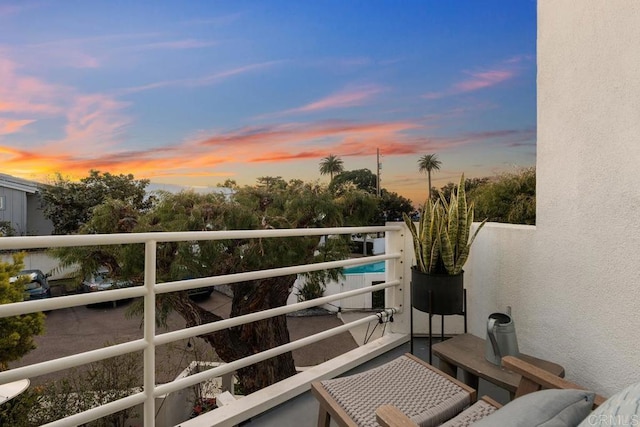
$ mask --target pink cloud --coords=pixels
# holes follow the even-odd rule
[[[90,94],[80,93],[73,88],[49,83],[41,79],[24,74],[18,64],[3,56],[0,50],[0,79],[3,83],[0,87],[0,112],[11,116],[28,114],[31,120],[15,120],[6,123],[0,128],[4,134],[14,133],[35,120],[46,118],[60,119],[64,121],[63,127],[64,135],[56,140],[41,140],[38,149],[44,153],[55,153],[73,150],[79,154],[92,154],[99,150],[118,143],[123,131],[130,120],[120,112],[128,105],[107,94]]]
[[[514,70],[506,69],[495,69],[481,72],[465,72],[471,76],[470,78],[456,83],[446,90],[439,92],[430,92],[423,95],[423,98],[432,100],[454,95],[475,91],[497,85],[505,81],[510,79],[517,74]]]
[[[0,80],[2,83],[0,86],[0,112],[19,113],[55,114],[61,111],[60,107],[54,102],[55,97],[65,90],[33,77],[19,74],[17,64],[5,57],[0,50]]]
[[[161,49],[170,49],[174,50],[189,49],[201,48],[213,46],[219,44],[213,41],[204,41],[192,39],[186,39],[184,40],[178,40],[170,41],[158,42],[136,45],[131,46],[126,48],[128,50]]]
[[[346,89],[299,107],[279,112],[262,115],[257,118],[268,118],[279,117],[288,115],[306,113],[326,110],[352,107],[364,105],[376,95],[384,91],[382,87],[375,85],[364,85]]]
[[[368,86],[364,86],[339,92],[296,109],[290,110],[292,112],[309,112],[330,109],[351,107],[361,105],[382,91],[382,88],[372,85]]]
[[[454,92],[458,93],[474,91],[480,89],[496,85],[511,78],[515,75],[515,72],[511,70],[492,70],[484,72],[469,72],[471,79],[457,83],[453,87]]]
[[[268,62],[252,64],[247,65],[196,78],[169,80],[155,82],[144,85],[120,89],[116,93],[123,95],[145,91],[164,87],[175,86],[194,87],[212,85],[220,82],[230,77],[246,73],[271,67],[283,61],[268,61]]]
[[[90,154],[98,150],[102,150],[110,147],[119,141],[125,128],[131,122],[128,118],[121,114],[120,110],[124,109],[128,104],[114,100],[112,96],[101,94],[81,94],[74,97],[66,115],[67,123],[65,127],[65,137],[61,140],[52,142],[48,148],[57,150],[63,147],[73,148],[78,154]]]
[[[38,3],[24,1],[19,3],[17,2],[13,4],[4,4],[0,5],[0,17],[6,17],[18,14],[22,12],[36,7]]]
[[[201,140],[198,144],[205,147],[218,147],[226,150],[231,149],[248,148],[248,153],[255,153],[256,146],[265,146],[274,147],[281,146],[291,149],[298,146],[339,141],[349,137],[370,140],[375,137],[386,136],[390,139],[395,138],[400,138],[402,133],[409,130],[420,128],[417,124],[409,122],[387,122],[359,123],[343,121],[325,121],[313,123],[294,123],[256,127],[247,127],[225,133],[218,133]]]
[[[35,120],[14,120],[6,118],[0,118],[0,135],[12,134],[20,131],[20,129],[29,124],[35,122]]]
[[[133,150],[122,149],[115,146],[106,146],[101,150],[95,149],[96,144],[116,139],[126,124],[126,118],[117,119],[122,105],[106,96],[80,96],[69,115],[66,140],[68,144],[59,144],[54,151],[51,144],[45,151],[42,147],[25,150],[0,145],[0,159],[11,164],[12,173],[32,179],[61,172],[70,177],[83,177],[91,169],[122,173],[135,172],[137,178],[165,177],[180,178],[200,176],[233,176],[235,167],[242,167],[246,175],[247,163],[273,164],[282,169],[286,162],[316,161],[330,154],[337,154],[344,158],[355,156],[373,156],[377,147],[384,156],[418,155],[427,152],[446,152],[461,146],[489,143],[509,146],[535,140],[535,129],[504,129],[446,136],[432,136],[425,134],[426,128],[414,122],[372,122],[326,121],[311,123],[288,123],[276,125],[246,127],[234,130],[221,131],[161,147]],[[104,141],[89,139],[99,133],[111,135]]]
[[[520,64],[531,60],[530,55],[519,55],[507,59],[503,61],[497,66],[491,69],[479,71],[464,71],[471,77],[455,83],[445,90],[439,91],[429,92],[422,95],[423,98],[432,100],[454,95],[475,91],[497,85],[513,78],[518,74],[518,69]]]

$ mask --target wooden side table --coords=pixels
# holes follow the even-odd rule
[[[485,359],[485,340],[470,334],[463,334],[433,345],[432,351],[440,360],[439,369],[455,378],[459,367],[463,372],[463,382],[477,390],[480,377],[500,387],[509,391],[512,399],[520,381],[521,376],[502,367],[491,363]],[[527,362],[563,378],[565,373],[563,367],[555,363],[524,354],[517,356]]]

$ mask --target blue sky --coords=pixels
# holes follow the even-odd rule
[[[468,177],[487,176],[535,164],[536,110],[535,78],[536,2],[528,0],[421,1],[205,1],[195,2],[145,1],[0,1],[0,145],[3,173],[44,182],[58,172],[69,178],[86,176],[89,169],[132,174],[161,183],[212,187],[230,178],[242,184],[253,184],[260,175],[328,181],[318,173],[318,163],[330,153],[341,157],[347,170],[376,167],[376,148],[382,153],[382,185],[419,203],[426,196],[426,177],[418,172],[417,161],[422,154],[437,153],[443,166],[433,177],[436,186],[455,180],[463,171]]]

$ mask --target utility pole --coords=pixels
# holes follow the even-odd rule
[[[380,184],[381,180],[380,177],[382,166],[380,162],[380,152],[378,147],[377,152],[377,169],[376,167],[377,172],[377,176],[376,191],[377,197],[381,197],[381,188]]]

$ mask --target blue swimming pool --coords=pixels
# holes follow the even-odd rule
[[[352,274],[375,273],[385,273],[385,261],[380,261],[374,263],[361,265],[353,267],[344,268],[344,274],[347,275]]]

